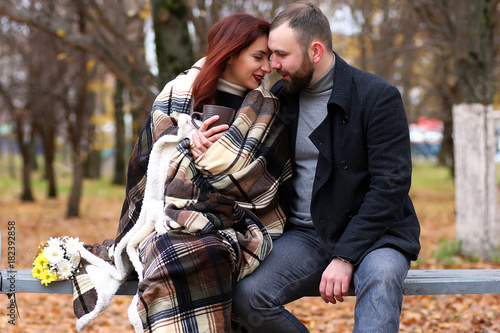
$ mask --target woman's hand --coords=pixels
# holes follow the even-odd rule
[[[226,131],[229,127],[228,125],[221,125],[208,129],[210,125],[219,119],[219,116],[213,116],[203,122],[199,129],[196,133],[192,135],[192,141],[194,145],[191,146],[191,152],[194,158],[197,159],[205,153],[218,139],[224,135]]]

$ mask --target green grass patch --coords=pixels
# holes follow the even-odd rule
[[[425,192],[430,190],[453,194],[454,194],[454,180],[449,169],[450,168],[428,164],[417,164],[413,166],[412,181],[412,191],[417,192]]]
[[[456,258],[462,256],[461,243],[459,240],[455,240],[441,239],[439,243],[439,248],[433,252],[432,257],[440,261],[446,266],[452,266],[456,263]]]

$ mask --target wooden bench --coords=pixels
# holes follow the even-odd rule
[[[410,270],[403,286],[404,295],[424,295],[457,294],[485,294],[500,293],[500,269],[441,269],[439,270]],[[0,271],[0,293],[4,294],[25,293],[42,293],[73,294],[72,285],[70,280],[53,282],[47,286],[42,285],[39,280],[33,278],[29,269],[24,269],[10,270],[4,269]],[[135,295],[137,288],[137,280],[127,280],[118,292],[119,295]],[[310,296],[320,296],[318,294]]]
[[[413,295],[434,295],[457,294],[487,294],[500,293],[500,269],[440,269],[438,270],[410,270],[403,284],[403,293],[408,296]],[[42,285],[38,279],[33,278],[30,269],[0,269],[0,294],[31,293],[73,294],[72,284],[70,280],[52,282],[47,286]],[[138,281],[132,279],[126,281],[118,291],[117,295],[135,295]],[[1,255],[1,232],[0,230],[0,257]],[[319,291],[317,294],[307,296],[319,296]]]

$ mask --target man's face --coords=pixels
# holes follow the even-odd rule
[[[295,37],[294,31],[284,23],[274,29],[270,32],[268,45],[272,53],[272,58],[271,67],[276,70],[283,77],[284,87],[285,91],[289,93],[296,93],[306,88],[310,83],[314,73],[313,63],[309,56],[303,52]]]

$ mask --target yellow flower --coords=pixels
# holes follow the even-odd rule
[[[44,271],[43,267],[39,265],[35,265],[32,270],[32,275],[34,278],[38,278],[42,276]]]
[[[51,282],[55,280],[56,280],[57,276],[55,274],[51,274],[49,270],[47,258],[44,256],[44,252],[42,251],[35,259],[33,263],[32,274],[33,277],[41,280],[41,283],[46,285],[46,286]]]
[[[48,261],[44,254],[44,251],[42,251],[42,253],[38,255],[34,262],[35,267],[36,266],[39,265],[43,267],[46,267],[48,265]]]
[[[53,273],[51,275],[49,271],[46,271],[40,279],[41,279],[41,284],[43,284],[46,286],[48,286],[48,284],[56,280],[57,279],[57,275]]]

